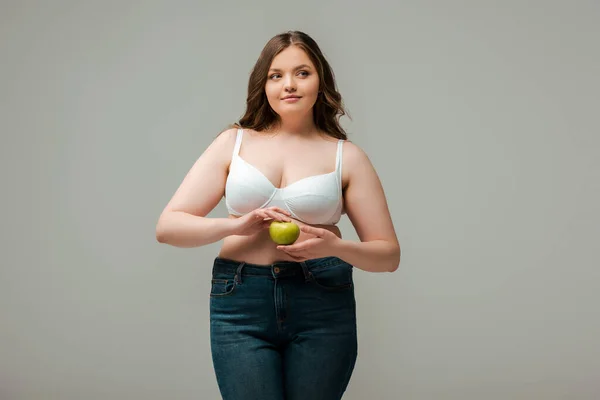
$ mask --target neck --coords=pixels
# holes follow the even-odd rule
[[[313,120],[311,114],[310,118],[292,118],[294,117],[283,118],[274,126],[274,130],[281,134],[285,134],[297,136],[308,136],[313,134],[318,130]]]

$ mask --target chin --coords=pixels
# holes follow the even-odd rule
[[[306,103],[301,105],[297,103],[295,104],[290,104],[276,107],[272,107],[275,112],[280,115],[285,114],[293,115],[304,114],[312,111],[314,103],[309,106],[306,105]]]
[[[283,110],[275,110],[278,115],[283,118],[288,117],[303,116],[311,112],[311,109],[307,109],[301,108],[303,109],[297,108],[299,109],[289,110],[291,109]]]

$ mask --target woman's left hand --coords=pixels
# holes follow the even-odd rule
[[[283,251],[297,261],[304,261],[310,259],[325,257],[334,255],[341,240],[338,236],[328,230],[305,225],[300,226],[301,232],[316,236],[305,240],[296,244],[288,245],[280,245],[276,248]]]

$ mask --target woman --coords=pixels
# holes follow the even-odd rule
[[[369,159],[359,147],[348,141],[338,119],[344,112],[332,70],[314,40],[304,33],[296,31],[274,36],[264,48],[250,76],[246,111],[239,123],[218,135],[195,163],[160,216],[157,226],[157,241],[179,247],[197,247],[223,240],[223,245],[213,264],[210,298],[211,344],[213,363],[220,391],[225,400],[321,400],[340,399],[347,388],[357,355],[357,336],[352,268],[373,272],[393,272],[400,263],[400,249],[381,184]],[[300,227],[299,237],[293,244],[277,245],[268,233],[272,221],[294,223]],[[347,214],[361,241],[344,240],[336,224],[343,213]],[[224,196],[229,214],[227,218],[206,218]]]

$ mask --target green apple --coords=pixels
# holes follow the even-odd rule
[[[294,243],[298,238],[300,234],[300,229],[298,225],[293,222],[289,222],[273,221],[269,227],[269,233],[272,240],[276,243],[280,245],[289,245]]]

